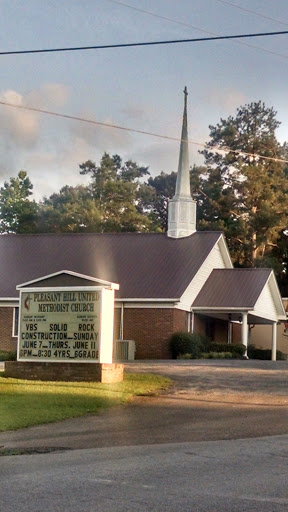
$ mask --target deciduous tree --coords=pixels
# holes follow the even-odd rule
[[[20,171],[16,178],[10,178],[9,182],[5,182],[3,186],[0,190],[0,233],[30,233],[36,231],[37,203],[29,198],[32,194],[33,186],[26,172],[24,171]]]

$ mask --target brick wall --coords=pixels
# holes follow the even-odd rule
[[[205,319],[206,317],[199,315],[200,316],[196,315],[194,317],[194,332],[205,336],[206,334],[206,330]]]
[[[114,327],[113,334],[114,340],[116,340],[120,339],[120,332],[121,314],[121,308],[115,308],[114,313]]]
[[[215,328],[214,341],[220,343],[227,343],[228,341],[228,323],[222,320],[216,320],[215,323]]]
[[[136,359],[167,359],[171,358],[171,353],[169,347],[169,341],[173,332],[178,331],[187,330],[186,323],[186,312],[171,308],[146,308],[144,309],[130,308],[124,310],[124,339],[128,340],[130,339],[136,341]]]
[[[12,337],[13,321],[13,307],[0,307],[0,350],[5,350],[9,351],[17,349],[17,337]]]
[[[56,381],[99,382],[105,383],[120,382],[123,380],[123,365],[121,364],[78,363],[68,363],[14,362],[5,362],[5,377],[16,378],[30,380]]]

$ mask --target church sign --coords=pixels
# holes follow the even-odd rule
[[[18,344],[18,361],[65,362],[109,362],[113,335],[114,290],[101,287],[32,288],[20,290],[20,306]]]

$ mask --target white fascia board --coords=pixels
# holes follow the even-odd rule
[[[103,286],[67,286],[49,287],[45,286],[47,287],[33,287],[21,288],[20,290],[20,294],[27,292],[35,293],[57,291],[63,291],[61,290],[70,291],[83,291],[83,288],[88,291],[101,291],[103,288]]]
[[[19,306],[19,298],[7,298],[3,297],[5,298],[0,298],[0,307],[15,307]]]
[[[283,303],[273,269],[271,271],[254,306],[254,310],[257,315],[272,321],[279,321],[286,317],[286,315]]]
[[[226,268],[234,268],[233,262],[232,262],[228,246],[225,238],[223,234],[222,233],[219,237],[218,241],[220,250],[224,261],[226,265]]]
[[[115,290],[119,290],[119,284],[110,282],[100,279],[89,276],[79,273],[73,271],[63,270],[47,275],[43,276],[34,280],[29,281],[18,285],[16,287],[17,290],[22,288],[23,287],[27,287],[35,283],[51,278],[58,276],[62,274],[67,274],[75,277],[84,279],[89,280],[93,282],[96,282],[103,285],[103,286],[107,286]]]
[[[271,288],[271,292],[274,300],[277,304],[277,311],[279,306],[279,316],[285,316],[286,318],[286,314],[283,302],[275,275],[274,271],[272,270],[268,280],[269,284]]]
[[[115,302],[127,303],[125,302],[137,302],[137,303],[141,302],[145,303],[146,302],[154,303],[161,302],[165,303],[169,302],[169,303],[173,302],[177,302],[181,299],[179,298],[134,298],[117,298],[116,297]]]
[[[138,308],[159,308],[157,309],[164,308],[162,309],[174,307],[179,303],[179,299],[145,299],[135,298],[131,299],[121,298],[122,299],[116,298],[115,301],[115,307],[122,307],[122,304],[125,309]]]

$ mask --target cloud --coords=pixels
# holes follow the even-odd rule
[[[236,89],[230,88],[211,88],[206,94],[201,97],[202,101],[215,107],[215,105],[226,111],[234,111],[238,107],[243,104],[247,103],[248,99],[247,95],[240,91]]]
[[[28,149],[36,145],[40,134],[40,123],[41,115],[36,112],[30,111],[15,107],[2,105],[0,111],[0,134],[2,141],[2,145],[6,140],[10,145],[14,145],[23,149]],[[69,92],[67,88],[61,84],[45,84],[38,89],[32,91],[25,95],[13,90],[7,90],[0,93],[0,100],[6,103],[9,103],[21,107],[29,106],[39,108],[50,108],[62,106],[67,101]]]
[[[143,120],[147,115],[147,109],[142,108],[137,105],[127,105],[126,107],[121,110],[121,111],[127,119],[134,120]]]
[[[103,155],[104,151],[115,153],[120,150],[122,151],[128,148],[132,143],[132,134],[128,131],[112,127],[83,122],[70,121],[70,131],[72,136],[78,139],[81,139],[95,151],[100,149]],[[109,125],[122,125],[109,118],[99,121]],[[80,118],[95,120],[86,112],[79,114]]]
[[[68,87],[62,84],[56,83],[48,83],[43,85],[38,89],[27,94],[25,98],[25,103],[34,107],[39,108],[61,107],[67,103],[69,97],[70,91]]]
[[[69,185],[74,186],[80,183],[88,183],[88,178],[85,176],[80,176],[79,169],[79,164],[91,157],[91,148],[81,139],[75,138],[71,139],[63,139],[59,145],[55,146],[53,150],[49,148],[36,150],[28,153],[24,159],[24,168],[29,169],[28,174],[34,186],[34,195],[37,200],[42,199],[44,195],[47,197],[53,193],[58,191],[65,185]]]
[[[8,106],[2,106],[0,110],[0,130],[1,138],[5,139],[22,147],[26,147],[34,145],[39,135],[39,121],[38,114],[36,113]],[[23,96],[15,91],[11,90],[8,90],[0,94],[0,100],[4,102],[19,106],[24,106],[25,102]]]

